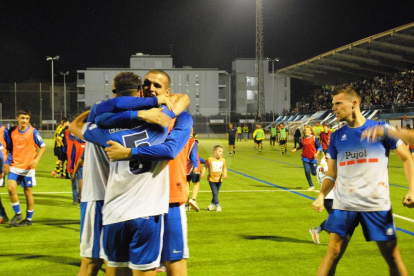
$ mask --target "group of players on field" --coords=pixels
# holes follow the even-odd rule
[[[122,72],[114,78],[113,87],[115,98],[97,103],[90,110],[76,117],[69,127],[71,133],[86,142],[83,157],[83,186],[81,200],[81,251],[82,261],[79,275],[96,275],[104,259],[106,263],[106,275],[154,275],[163,262],[169,275],[187,275],[187,259],[189,255],[187,236],[186,202],[197,207],[195,201],[188,201],[187,174],[200,173],[200,160],[197,154],[191,154],[196,142],[190,139],[193,121],[191,116],[185,111],[190,101],[187,95],[171,94],[169,77],[163,70],[151,70],[145,76],[144,82],[134,73]],[[330,235],[328,250],[318,269],[318,275],[333,275],[356,227],[361,224],[366,240],[376,242],[389,267],[390,275],[408,275],[397,246],[396,231],[392,215],[387,170],[389,152],[392,148],[402,161],[410,189],[403,200],[404,206],[414,207],[414,161],[408,149],[401,141],[388,134],[389,125],[365,119],[360,112],[361,97],[352,86],[338,88],[333,95],[333,110],[338,121],[347,122],[345,126],[331,134],[329,146],[325,149],[328,170],[322,180],[322,187],[312,206],[315,211],[322,212],[327,194],[332,191],[333,197],[332,209],[323,227]],[[1,127],[0,177],[8,173],[8,190],[15,215],[9,224],[17,226],[28,226],[32,224],[34,205],[32,187],[36,185],[35,169],[45,151],[45,145],[38,131],[29,125],[30,111],[22,109],[17,112],[18,125],[9,131]],[[213,157],[207,160],[201,175],[209,168],[209,181],[217,181],[217,186],[212,186],[213,200],[207,209],[221,211],[218,201],[218,192],[222,179],[227,177],[225,161],[222,157],[223,147],[215,147]],[[304,168],[323,148],[316,144],[312,129],[305,127],[302,142]],[[18,223],[22,218],[16,190],[18,183],[23,187],[27,202],[26,219]],[[264,133],[259,124],[253,136],[257,142],[264,140]],[[374,136],[372,129],[383,127],[382,137]],[[60,164],[56,162],[56,171],[61,173]]]

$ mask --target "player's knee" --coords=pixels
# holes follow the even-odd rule
[[[339,260],[339,259],[341,255],[341,246],[339,245],[331,245],[330,243],[327,254],[329,258],[335,261],[335,260]]]

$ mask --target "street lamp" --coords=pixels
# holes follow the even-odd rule
[[[64,76],[64,117],[67,118],[66,107],[66,83],[65,79],[66,75],[69,75],[69,71],[64,72],[66,73],[62,72],[59,72],[61,73],[59,74]]]
[[[54,125],[54,66],[53,61],[59,59],[59,56],[52,57],[48,56],[47,55],[46,60],[49,61],[50,59],[51,63],[52,81],[52,119]],[[53,128],[54,130],[54,126],[53,124]]]
[[[276,57],[275,59],[271,59],[272,63],[272,92],[273,108],[273,121],[275,120],[275,116],[274,118],[275,112],[275,93],[274,80],[275,76],[274,67],[274,63],[275,61],[278,62],[280,61],[280,58]]]

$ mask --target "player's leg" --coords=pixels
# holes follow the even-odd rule
[[[10,172],[9,172],[7,185],[9,197],[13,210],[15,214],[11,221],[10,220],[10,225],[13,226],[17,224],[17,222],[21,220],[22,218],[21,212],[18,195],[17,194],[17,183],[18,175],[14,173]]]
[[[173,261],[166,261],[165,263],[167,274],[169,276],[184,276],[188,275],[187,270],[187,260],[185,259],[181,259],[183,260]]]
[[[218,197],[219,193],[222,183],[223,182],[214,183],[216,184],[217,193],[216,196],[216,209],[217,207],[216,211],[218,212],[221,212],[222,210],[221,205],[220,207],[219,199]]]
[[[334,233],[330,233],[330,239],[327,253],[321,262],[319,266],[317,276],[326,276],[335,275],[337,265],[345,251],[350,241],[346,238]]]
[[[382,255],[386,261],[389,267],[390,275],[409,275],[403,262],[397,245],[396,232],[392,211],[388,210],[389,211],[365,212],[361,212],[361,224],[365,237],[367,241],[376,241]]]
[[[0,224],[5,223],[7,223],[9,220],[3,205],[1,200],[1,196],[0,198]]]
[[[80,247],[80,254],[82,257],[81,267],[78,276],[88,276],[97,275],[102,266],[103,260],[106,257],[103,251],[102,244],[102,213],[103,201],[93,201],[89,202],[81,202],[81,208]]]
[[[206,211],[207,210],[211,211],[215,209],[215,198],[217,191],[217,190],[216,186],[214,182],[209,181],[209,183],[212,193],[212,200],[210,205],[206,207]]]
[[[311,166],[312,164],[308,162],[304,162],[303,160],[303,165],[305,173],[305,175],[309,185],[309,189],[314,189],[314,185],[312,181],[311,174]]]
[[[191,176],[193,184],[193,188],[191,196],[191,198],[188,203],[189,203],[192,208],[198,212],[200,209],[197,204],[196,200],[199,192],[200,186],[200,174],[196,173],[192,173],[190,176]]]
[[[393,241],[381,241],[377,242],[377,244],[379,248],[382,255],[388,264],[390,275],[408,275],[408,272],[403,262],[397,245],[397,241],[395,240]]]
[[[78,189],[78,182],[79,182],[77,178],[76,177],[75,175],[75,179],[76,180],[72,181],[71,185],[72,189],[73,205],[77,205],[78,203],[79,198]]]
[[[171,204],[168,213],[164,215],[164,232],[161,262],[165,264],[166,270],[168,276],[187,276],[187,263],[186,259],[189,258],[189,254],[187,238],[187,218],[183,205],[175,204]]]
[[[80,271],[78,275],[79,276],[96,276],[99,272],[102,266],[103,262],[103,260],[101,259],[83,257],[81,263]]]

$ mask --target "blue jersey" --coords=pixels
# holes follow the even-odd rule
[[[109,176],[109,159],[106,154],[103,146],[93,143],[87,141],[83,158],[84,162],[84,185],[82,191],[81,201],[83,202],[104,200],[105,198],[107,184]],[[134,104],[134,107],[138,109],[148,108],[159,105],[156,97],[149,98],[125,97],[116,98],[98,102],[93,105],[88,116],[87,122],[95,123],[98,114],[120,111],[122,106],[128,106],[129,103]]]
[[[134,161],[119,161],[110,163],[110,170],[105,198],[105,203],[103,209],[103,224],[105,225],[137,218],[162,214],[168,211],[169,191],[169,175],[167,162],[156,162],[132,160]],[[142,122],[138,122],[133,128],[105,129],[98,128],[96,124],[90,123],[86,123],[83,129],[83,135],[86,140],[104,146],[108,146],[106,141],[111,140],[119,143],[126,147],[132,148],[159,144],[165,141],[168,134],[167,128]],[[171,117],[174,117],[174,113],[166,109],[162,111]]]
[[[347,125],[331,134],[331,141],[327,151],[327,158],[336,160],[337,170],[336,184],[334,188],[334,201],[333,208],[336,209],[352,211],[383,211],[390,210],[391,206],[389,195],[388,168],[388,162],[390,149],[394,149],[401,145],[403,141],[386,138],[371,144],[365,140],[361,141],[362,133],[367,129],[376,125],[384,125],[384,123],[377,122],[367,119],[365,123],[361,127],[351,128]]]

